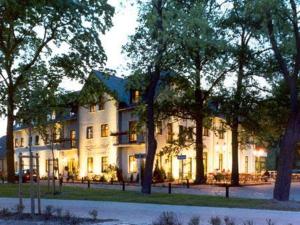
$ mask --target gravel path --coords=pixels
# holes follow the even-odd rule
[[[163,212],[167,211],[176,213],[179,219],[186,225],[190,218],[194,216],[200,216],[202,224],[208,224],[207,221],[213,216],[218,216],[223,217],[227,216],[234,219],[237,225],[242,225],[244,220],[253,220],[255,225],[266,225],[266,219],[271,218],[276,225],[286,225],[291,224],[296,225],[300,225],[300,212],[275,211],[271,210],[238,209],[226,208],[201,207],[187,206],[176,206],[152,204],[126,203],[113,202],[91,201],[65,200],[58,200],[42,199],[42,205],[45,206],[50,205],[63,208],[63,210],[69,210],[74,215],[81,217],[89,217],[88,212],[94,209],[98,210],[100,219],[115,219],[119,221],[115,222],[104,223],[105,225],[126,224],[146,225],[150,224]],[[16,198],[0,198],[0,207],[14,208],[18,201]],[[29,200],[25,199],[26,208],[29,209]],[[0,225],[8,224],[10,223],[4,223],[0,221]],[[12,223],[10,224],[18,225],[18,223]]]

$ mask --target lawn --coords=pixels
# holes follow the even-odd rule
[[[41,186],[41,197],[51,199],[82,200],[105,201],[125,202],[142,203],[164,204],[175,205],[202,206],[220,207],[237,208],[267,209],[278,210],[287,210],[300,211],[300,203],[280,203],[269,200],[248,199],[240,198],[231,198],[227,199],[224,197],[200,195],[176,194],[154,193],[150,195],[145,195],[138,192],[130,191],[124,191],[104,189],[90,189],[78,187],[63,187],[62,193],[53,196],[52,194],[47,192],[47,186]],[[18,184],[0,184],[0,197],[17,197],[18,191]],[[24,197],[29,197],[29,185],[24,183]]]

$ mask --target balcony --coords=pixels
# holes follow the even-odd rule
[[[134,135],[131,134],[131,135],[127,132],[119,132],[117,133],[112,133],[111,136],[116,136],[116,142],[113,144],[116,146],[125,146],[140,145],[145,144],[145,139],[143,134],[137,134],[135,138]]]

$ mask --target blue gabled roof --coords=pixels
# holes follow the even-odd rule
[[[126,87],[127,83],[127,80],[123,78],[115,76],[116,75],[107,75],[99,71],[94,71],[94,72],[96,76],[105,86],[109,91],[111,91],[116,94],[117,99],[118,101],[126,103],[128,106],[130,103],[130,94]]]

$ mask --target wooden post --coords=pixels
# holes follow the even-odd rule
[[[23,207],[23,199],[22,186],[23,178],[23,174],[22,169],[23,171],[22,158],[22,153],[19,153],[19,206],[20,208]]]
[[[88,179],[88,188],[90,188],[90,179]]]
[[[40,191],[40,180],[39,165],[39,156],[37,152],[36,155],[36,171],[37,175],[36,173],[37,179],[37,192],[38,208],[38,214],[41,214],[41,206]]]
[[[187,179],[187,188],[190,188],[189,179]]]
[[[84,183],[84,179],[83,176],[81,180],[82,184]]]
[[[226,184],[225,189],[226,187],[226,194],[225,194],[227,199],[228,197],[229,199],[229,185]]]
[[[168,194],[171,194],[171,183],[169,183],[168,186]]]
[[[34,216],[35,212],[35,204],[34,189],[33,172],[33,155],[31,151],[30,152],[30,159],[29,157],[30,163],[30,191],[31,207],[31,216]]]
[[[48,175],[47,184],[48,188],[48,192],[50,192],[50,160],[48,157],[47,164]]]
[[[122,181],[122,191],[125,191],[125,183],[126,182]]]

